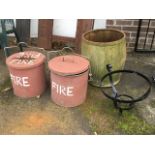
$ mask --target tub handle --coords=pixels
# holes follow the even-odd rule
[[[70,47],[64,47],[61,51],[57,51],[61,53],[62,53],[63,56],[63,52],[65,49],[69,49],[74,55],[82,57],[88,60],[89,60],[89,58],[85,56],[75,53],[73,49]],[[68,51],[67,50],[67,52],[68,52]]]
[[[89,58],[85,56],[75,53],[71,47],[64,47],[61,51],[62,53],[65,49],[69,49],[73,54],[84,58],[88,60],[89,60]],[[88,68],[89,72],[88,77],[88,81],[93,81],[93,76],[91,71],[91,67],[90,64]]]
[[[11,46],[9,47],[4,47],[4,51],[6,59],[9,55],[8,54],[8,50],[11,49],[19,47],[17,46]]]
[[[23,47],[32,48],[36,48],[40,50],[45,51],[45,49],[43,48],[38,47],[30,46],[26,43],[24,42],[20,42],[16,45],[18,46],[14,46],[4,47],[5,56],[6,58],[10,55],[7,54],[9,49],[11,50],[11,49],[15,48],[19,48],[21,53],[22,51],[23,53]]]
[[[69,49],[73,54],[84,58],[88,60],[89,60],[89,58],[85,56],[75,53],[71,47],[65,47],[59,52],[62,52],[62,54],[65,49]],[[93,76],[91,71],[91,67],[90,64],[88,68],[89,72],[88,77],[88,81],[93,81]]]
[[[68,46],[64,47],[63,46],[62,50],[59,51],[62,52],[66,49],[68,49],[72,52],[75,53],[71,47],[66,47]]]
[[[93,81],[93,76],[91,70],[91,66],[89,64],[89,72],[88,77],[88,81]]]
[[[73,49],[70,47],[63,47],[65,48],[61,48],[63,49],[59,51],[61,55],[61,52],[63,56],[63,52],[65,49],[69,49],[73,54],[84,58],[88,60],[89,60],[89,58],[85,56],[75,53]],[[68,52],[68,51],[67,50],[67,52]]]

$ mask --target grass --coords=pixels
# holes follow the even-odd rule
[[[155,126],[153,125],[148,124],[148,123],[139,117],[137,116],[136,115],[134,112],[130,111],[127,111],[123,113],[123,114],[119,119],[117,125],[118,130],[122,130],[120,131],[124,134],[141,134],[139,135],[144,134],[155,134]],[[135,111],[136,113],[136,110]]]
[[[89,86],[88,97],[86,101],[86,103],[81,106],[80,107],[81,112],[82,111],[89,121],[90,129],[91,127],[92,132],[96,132],[98,134],[155,134],[155,126],[153,125],[148,124],[147,122],[137,115],[137,110],[135,109],[128,111],[124,111],[122,116],[119,114],[118,110],[114,108],[113,102],[104,97],[99,88],[96,88]]]

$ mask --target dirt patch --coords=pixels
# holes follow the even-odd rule
[[[52,118],[52,120],[48,119],[51,118],[45,113],[35,113],[37,112],[26,115],[24,119],[23,120],[23,124],[25,124],[27,126],[33,128],[31,127],[36,128],[41,127],[45,125],[47,123],[51,122],[55,122],[56,118]]]
[[[47,134],[50,130],[54,132],[55,132],[56,135],[58,131],[59,133],[61,128],[62,130],[62,124],[61,124],[59,119],[53,115],[51,114],[39,111],[37,112],[28,112],[23,115],[25,116],[21,116],[21,118],[18,122],[14,123],[10,129],[10,133],[13,134]],[[52,125],[55,128],[51,128]],[[56,129],[59,129],[57,132]]]
[[[0,110],[0,114],[1,112],[3,117],[0,117],[1,126],[0,130],[0,134],[91,134],[90,128],[89,127],[87,121],[80,111],[74,108],[68,108],[60,107],[53,103],[50,98],[49,93],[50,95],[50,90],[48,89],[43,96],[42,95],[40,99],[35,98],[29,99],[22,99],[17,97],[13,95],[12,91],[7,92],[5,96],[5,100],[0,100],[0,104],[2,108]]]

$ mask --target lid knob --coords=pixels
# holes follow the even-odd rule
[[[72,57],[64,57],[63,55],[62,60],[63,62],[74,63],[74,58]]]

